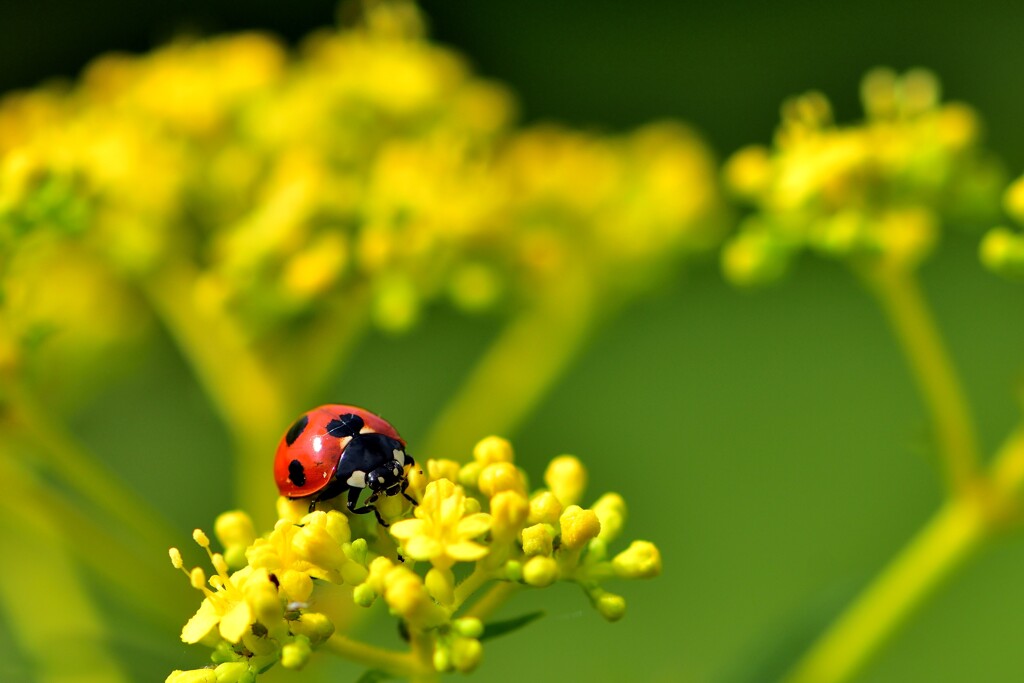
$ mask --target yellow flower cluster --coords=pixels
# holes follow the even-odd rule
[[[365,318],[388,330],[403,330],[414,324],[426,304],[445,299],[470,312],[552,296],[550,285],[578,273],[593,300],[637,288],[689,251],[713,246],[720,230],[713,164],[703,144],[682,126],[663,124],[619,137],[586,135],[553,128],[519,131],[513,129],[514,102],[505,88],[474,76],[460,56],[425,40],[418,11],[408,2],[368,3],[360,27],[316,33],[292,56],[275,39],[259,34],[177,42],[142,56],[108,55],[93,62],[73,88],[45,88],[7,96],[0,104],[0,282],[6,291],[34,277],[32,301],[5,296],[0,311],[0,360],[15,353],[42,323],[73,327],[68,339],[125,329],[123,324],[85,324],[88,317],[138,316],[131,293],[136,285],[166,286],[156,275],[171,272],[186,289],[175,296],[209,316],[231,315],[251,340],[276,349],[333,318],[358,327]],[[49,276],[97,268],[105,279],[70,289]],[[78,314],[64,295],[71,289],[93,305]],[[112,296],[95,288],[119,286],[129,290]],[[71,265],[53,262],[54,247]]]
[[[1001,178],[998,168],[979,147],[979,126],[975,113],[964,104],[940,103],[938,83],[931,73],[917,69],[900,76],[884,68],[869,73],[862,83],[862,98],[867,117],[861,124],[840,127],[833,122],[830,104],[821,94],[813,93],[785,102],[781,121],[772,148],[754,146],[741,150],[728,160],[724,172],[727,185],[737,196],[753,205],[755,211],[743,221],[738,234],[727,244],[722,256],[725,273],[736,284],[753,284],[772,280],[783,274],[795,254],[805,248],[847,260],[911,269],[928,255],[937,238],[941,222],[984,219],[994,209]]]
[[[992,271],[1017,280],[1024,278],[1024,238],[1019,229],[1015,230],[1004,226],[994,228],[987,233],[980,246],[980,257],[983,264]],[[1024,176],[1014,181],[1005,192],[1003,205],[1005,211],[1018,226],[1024,225]]]
[[[252,676],[279,662],[292,669],[304,665],[312,649],[331,640],[339,598],[367,608],[382,599],[435,671],[468,671],[480,665],[485,618],[516,587],[543,588],[561,580],[579,584],[601,616],[613,622],[624,616],[625,600],[602,587],[609,578],[651,578],[661,573],[661,557],[654,544],[638,540],[614,556],[608,550],[625,525],[626,505],[619,494],[604,494],[589,508],[580,507],[587,475],[580,461],[571,455],[554,458],[544,474],[545,487],[531,493],[525,475],[514,463],[513,449],[506,440],[491,436],[477,444],[472,462],[464,465],[448,460],[428,460],[422,470],[410,469],[410,491],[421,502],[413,508],[397,496],[378,501],[384,517],[393,520],[386,533],[379,526],[368,527],[365,538],[354,538],[347,514],[333,509],[299,515],[306,502],[280,501],[281,518],[271,533],[255,539],[250,519],[241,512],[224,513],[214,526],[227,555],[211,552],[207,537],[197,529],[195,541],[207,550],[217,574],[208,581],[201,568],[185,571],[179,551],[171,549],[172,561],[204,595],[202,606],[182,630],[182,641],[215,646],[214,662],[229,674]],[[212,669],[173,673],[167,682],[206,681]],[[347,593],[336,588],[342,583],[353,588]]]

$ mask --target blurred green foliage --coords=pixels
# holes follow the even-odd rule
[[[627,619],[610,626],[583,609],[574,590],[543,598],[546,617],[514,636],[488,645],[482,680],[522,680],[522,652],[539,653],[529,662],[531,680],[761,681],[780,671],[938,506],[941,490],[923,408],[883,319],[854,281],[831,264],[805,260],[791,279],[772,291],[739,294],[725,285],[712,262],[681,277],[657,295],[632,305],[600,333],[515,436],[520,462],[535,477],[553,452],[576,452],[590,463],[594,491],[617,489],[630,501],[631,528],[660,543],[667,571],[661,580],[632,587]],[[1018,29],[1024,10],[1015,2],[985,2],[967,8],[954,2],[760,3],[465,2],[425,2],[435,37],[460,47],[485,75],[500,79],[518,91],[526,118],[616,129],[667,115],[687,120],[703,131],[720,155],[770,136],[782,97],[814,87],[832,95],[840,119],[857,115],[856,84],[865,70],[878,64],[931,67],[941,78],[948,96],[974,104],[987,124],[988,142],[1017,172],[1024,163],[1024,103],[1013,87],[1024,64]],[[74,431],[173,521],[183,536],[230,505],[227,438],[169,342],[141,358],[74,417]],[[860,679],[866,682],[1018,680],[1024,673],[1019,624],[1024,617],[1024,538],[1017,534],[994,544],[925,608]],[[181,27],[217,30],[256,25],[295,37],[333,18],[333,2],[149,7],[156,17],[128,20],[127,3],[106,0],[93,7],[67,2],[3,5],[0,17],[0,84],[25,86],[53,73],[72,74],[93,53],[115,47],[141,48]],[[952,235],[923,270],[923,279],[972,401],[987,453],[1019,419],[1024,292],[981,270],[975,255],[977,236]],[[492,324],[444,313],[433,315],[408,338],[369,335],[347,372],[331,381],[332,399],[371,406],[397,424],[413,446],[497,330]],[[140,628],[113,643],[138,680],[159,680],[171,667],[202,663],[171,634]],[[10,626],[0,619],[0,680],[24,681],[25,664],[11,647]],[[122,604],[104,602],[116,623],[132,623]],[[359,672],[338,663],[332,680],[354,680]],[[525,600],[515,606],[524,613],[541,606]]]

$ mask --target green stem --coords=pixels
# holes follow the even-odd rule
[[[10,417],[13,421],[46,455],[33,457],[51,475],[59,478],[122,526],[134,533],[148,545],[163,550],[175,543],[176,534],[173,529],[150,505],[104,466],[91,454],[78,444],[74,438],[53,415],[43,409],[32,394],[18,383],[13,381],[8,383]],[[34,449],[22,449],[22,453],[30,457],[34,456]]]
[[[130,545],[112,535],[109,530],[73,505],[68,500],[39,481],[27,468],[21,467],[16,446],[6,441],[0,445],[0,477],[8,486],[7,493],[0,498],[0,511],[26,533],[43,540],[48,544],[65,547],[139,612],[161,626],[177,625],[184,616],[181,610],[182,601],[189,591],[186,582],[176,581],[165,558],[166,547],[152,548],[134,543]],[[134,577],[138,580],[126,581],[124,577]]]
[[[411,632],[412,657],[419,663],[418,671],[411,677],[412,683],[435,683],[439,680],[439,676],[433,664],[433,640],[423,633],[416,631]]]
[[[52,542],[48,537],[58,533],[53,529],[43,536],[5,516],[0,516],[0,557],[6,558],[0,564],[0,605],[8,615],[8,623],[17,626],[13,634],[31,661],[30,680],[47,681],[84,680],[83,675],[93,680],[117,683],[129,681],[128,674],[107,646],[108,636],[100,615],[62,544]],[[38,523],[50,527],[57,523],[39,516]]]
[[[479,439],[492,434],[506,435],[513,431],[567,367],[587,338],[597,321],[594,301],[584,279],[567,276],[566,280],[507,326],[484,355],[455,396],[442,411],[422,447],[422,452],[428,457],[466,460]]]
[[[850,680],[878,651],[916,609],[983,545],[984,540],[1010,515],[1024,486],[1024,430],[1018,430],[1003,446],[983,484],[959,495],[944,505],[928,524],[870,585],[811,648],[784,680],[788,683],[839,683]]]
[[[280,432],[288,420],[289,395],[266,367],[251,342],[223,310],[214,304],[207,307],[195,301],[198,270],[185,263],[178,263],[161,271],[142,283],[143,291],[175,340],[229,428],[235,445],[236,502],[254,517],[258,529],[271,524],[276,494],[268,466]]]
[[[954,367],[922,291],[913,274],[895,268],[879,267],[862,267],[858,272],[881,305],[900,343],[931,416],[933,427],[936,431],[943,472],[949,491],[960,492],[969,489],[978,474],[980,459],[973,420]]]
[[[455,598],[452,612],[458,610],[464,603],[471,596],[489,580],[494,577],[494,573],[490,571],[484,570],[478,564],[472,573],[455,588]]]
[[[339,634],[335,634],[329,638],[324,647],[338,655],[357,663],[374,669],[378,669],[396,676],[411,678],[424,674],[424,670],[421,662],[411,653],[398,652],[370,645]]]
[[[467,611],[466,616],[475,617],[484,622],[497,611],[512,595],[523,587],[519,584],[508,582],[499,582],[493,586]]]

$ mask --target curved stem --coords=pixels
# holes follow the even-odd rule
[[[100,615],[64,547],[5,516],[0,516],[0,555],[6,559],[0,563],[0,606],[8,615],[8,622],[17,626],[13,633],[31,660],[32,671],[29,679],[51,681],[80,679],[85,671],[92,679],[117,683],[129,681],[128,673],[107,646],[108,636]],[[39,517],[35,520],[42,525],[51,527],[57,522]]]
[[[0,516],[14,523],[24,533],[51,545],[65,547],[80,561],[110,586],[134,609],[160,626],[176,625],[185,615],[181,611],[182,599],[189,590],[185,582],[175,581],[167,561],[160,561],[166,554],[147,545],[128,544],[79,509],[58,493],[41,482],[26,468],[20,466],[19,449],[5,440],[0,443],[0,479],[8,486],[5,495],[0,497]],[[125,581],[126,576],[146,579]]]
[[[203,310],[203,306],[194,302],[198,272],[187,263],[178,263],[155,274],[142,283],[142,289],[196,373],[199,380],[228,426],[235,446],[236,502],[251,514],[259,529],[271,523],[276,494],[268,465],[281,430],[289,418],[287,393],[266,367],[250,341],[222,310]]]
[[[959,493],[969,488],[978,474],[980,459],[973,420],[959,380],[923,293],[913,274],[885,266],[860,268],[858,272],[881,305],[900,343],[931,416],[931,421],[936,432],[943,473],[949,490]]]
[[[399,652],[374,646],[336,633],[330,637],[324,645],[325,648],[351,661],[401,677],[412,678],[424,674],[423,664],[411,653]]]
[[[17,382],[9,380],[7,389],[10,400],[10,412],[15,425],[47,455],[35,458],[51,474],[59,478],[122,526],[136,534],[146,543],[162,550],[174,544],[176,535],[170,524],[143,499],[136,495],[130,487],[126,486],[94,456],[81,446],[53,415],[43,409],[33,395]],[[32,457],[31,448],[21,452]]]
[[[941,509],[926,526],[833,624],[784,679],[786,683],[838,683],[850,680],[878,651],[881,647],[919,606],[983,545],[984,540],[1010,515],[1024,486],[1024,428],[1013,434],[1003,447],[981,486],[958,495]]]
[[[593,298],[585,280],[567,274],[567,279],[504,329],[439,416],[421,448],[426,457],[466,460],[478,440],[491,434],[506,435],[516,427],[567,367],[585,341],[597,321]]]

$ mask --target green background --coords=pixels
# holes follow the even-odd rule
[[[591,466],[591,494],[617,489],[631,505],[625,536],[654,540],[664,553],[665,573],[659,580],[612,585],[628,598],[628,617],[616,625],[605,624],[571,585],[527,595],[507,610],[507,617],[541,606],[548,616],[521,633],[488,643],[480,681],[620,680],[742,682],[770,680],[923,523],[940,503],[940,489],[924,409],[879,310],[840,267],[806,259],[787,282],[766,292],[738,293],[723,284],[712,262],[698,265],[605,326],[514,437],[521,463],[537,481],[548,458],[564,451],[578,454]],[[465,53],[483,74],[505,81],[519,94],[526,121],[553,119],[588,128],[618,131],[660,117],[682,118],[700,129],[720,155],[770,136],[782,97],[816,87],[828,93],[842,119],[858,116],[857,87],[862,72],[877,65],[932,67],[949,96],[975,104],[987,123],[988,139],[1015,175],[1024,165],[1024,101],[1019,86],[1024,64],[1020,3],[812,2],[632,3],[528,0],[487,2],[425,2],[435,36]],[[73,418],[75,431],[175,522],[183,538],[231,504],[228,444],[207,401],[166,340]],[[181,30],[217,31],[260,26],[293,38],[334,19],[332,2],[150,3],[146,8],[119,0],[0,4],[0,87],[11,88],[78,71],[90,55],[112,48],[142,50]],[[1024,535],[1000,538],[934,597],[858,680],[866,681],[1018,681],[1024,674]],[[1017,422],[1024,341],[1024,289],[998,281],[975,263],[976,236],[952,234],[922,276],[974,407],[985,449],[990,452]],[[371,336],[328,399],[367,405],[389,417],[413,446],[499,326],[438,310],[406,338]],[[112,599],[103,603],[120,629],[113,642],[139,681],[160,681],[170,668],[201,665],[205,652],[133,621],[128,610]],[[25,681],[25,663],[11,647],[10,624],[0,623],[0,680]],[[398,644],[391,621],[376,619],[377,641]],[[359,671],[341,664],[328,680],[355,680]],[[198,603],[181,607],[183,622]]]

